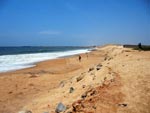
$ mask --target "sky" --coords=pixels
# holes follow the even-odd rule
[[[0,46],[84,46],[93,45],[116,44],[137,44],[140,42],[143,44],[150,44],[150,0],[0,0]]]

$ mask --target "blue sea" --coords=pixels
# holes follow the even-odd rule
[[[35,63],[51,59],[56,59],[56,58],[68,56],[77,54],[89,52],[92,48],[88,47],[70,47],[66,46],[60,47],[61,46],[55,47],[46,47],[40,46],[36,47],[28,46],[25,46],[21,47],[0,47],[0,72],[5,72],[17,70],[26,68],[35,66],[36,65]]]

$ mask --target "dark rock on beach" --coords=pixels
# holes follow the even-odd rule
[[[91,69],[90,67],[88,72],[93,71],[94,70],[93,66]]]
[[[64,112],[66,110],[66,106],[60,102],[57,106],[55,112],[57,113]]]
[[[84,75],[80,75],[80,76],[76,78],[77,82],[78,82],[84,78]]]
[[[73,87],[70,87],[70,89],[69,93],[73,93],[74,89]]]

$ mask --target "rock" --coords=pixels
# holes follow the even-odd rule
[[[11,91],[9,92],[8,93],[8,94],[12,94],[14,92]]]
[[[72,105],[74,113],[75,112],[79,112],[83,109],[81,108],[84,108],[84,106],[81,102],[80,100],[76,102],[75,101]]]
[[[82,85],[82,88],[85,88],[86,86],[87,85]]]
[[[88,72],[93,71],[94,70],[93,66],[91,69],[90,67]]]
[[[118,104],[118,106],[125,107],[128,105],[126,104]]]
[[[87,74],[86,73],[86,72],[82,72],[81,75]]]
[[[96,106],[92,106],[93,109],[96,109]]]
[[[97,67],[96,69],[97,71],[101,69],[101,67]]]
[[[65,86],[65,82],[63,81],[61,81],[59,85],[60,88],[61,86],[61,88]]]
[[[112,58],[113,60],[113,57],[109,57],[108,60],[109,62]]]
[[[20,111],[17,113],[33,113],[29,110],[22,110],[24,111]]]
[[[114,79],[109,80],[112,82],[113,82],[116,80]]]
[[[73,87],[70,87],[70,89],[69,93],[73,93],[74,89]]]
[[[102,64],[98,64],[97,67],[102,67]]]
[[[84,78],[84,75],[80,75],[80,76],[76,78],[77,82],[78,82]]]
[[[57,113],[64,112],[66,110],[66,106],[60,102],[57,106],[55,112]]]
[[[30,78],[32,78],[39,77],[37,75],[31,75]]]
[[[96,90],[94,90],[89,94],[92,96],[96,94]]]
[[[107,77],[104,77],[104,81],[106,81]]]
[[[104,59],[106,62],[107,58],[107,57],[105,57]]]
[[[84,99],[87,97],[87,93],[85,93],[81,95],[81,98]]]

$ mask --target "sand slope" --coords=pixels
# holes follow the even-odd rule
[[[54,113],[56,107],[59,102],[62,102],[67,108],[66,113],[72,112],[73,113],[150,113],[150,67],[150,51],[137,51],[129,49],[123,48],[122,46],[108,45],[109,46],[99,47],[97,51],[94,51],[88,54],[88,58],[86,54],[82,54],[82,60],[80,63],[78,60],[78,56],[74,56],[66,58],[59,59],[47,61],[39,63],[36,67],[13,72],[0,74],[0,113],[16,113],[21,110],[30,110],[34,113],[43,113],[45,112]],[[71,86],[74,90],[70,92]]]

